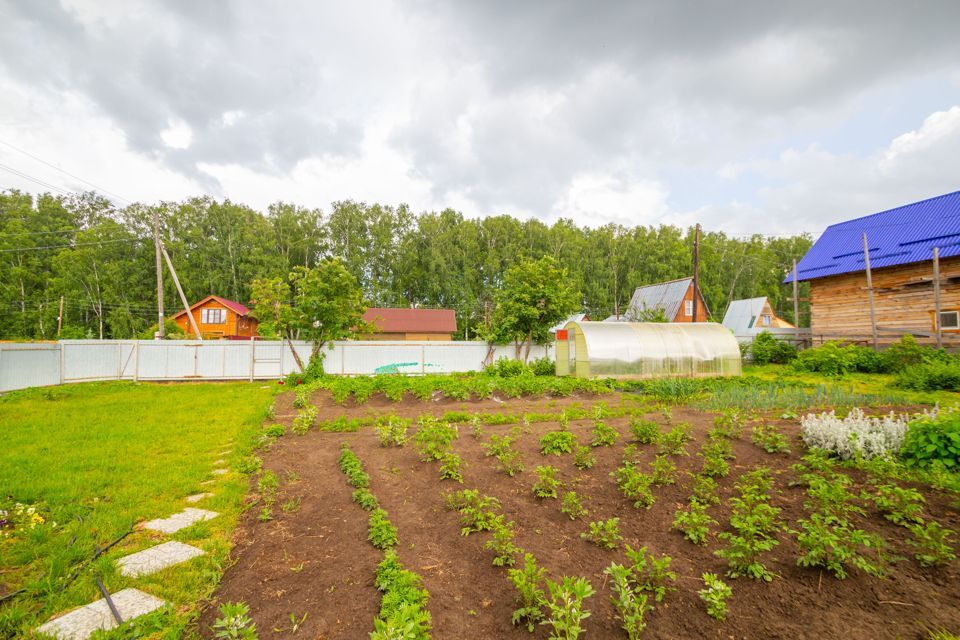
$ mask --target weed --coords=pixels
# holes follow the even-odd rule
[[[482,424],[480,420],[479,416],[475,415],[470,419],[470,427],[471,435],[473,438],[478,440],[483,438],[485,434]]]
[[[220,614],[213,626],[215,638],[226,640],[257,640],[258,636],[255,624],[250,617],[248,605],[242,602],[232,603],[228,602],[221,605],[219,609]]]
[[[574,453],[574,465],[579,469],[583,470],[591,468],[595,463],[596,461],[590,447],[586,446],[577,446]]]
[[[715,574],[707,572],[702,574],[702,578],[705,586],[705,588],[698,591],[699,598],[707,605],[707,614],[716,619],[721,621],[726,618],[727,610],[727,606],[726,602],[732,594],[732,589]]]
[[[663,455],[657,455],[653,463],[651,463],[652,475],[652,484],[659,486],[670,484],[675,484],[677,469],[676,465]]]
[[[368,524],[368,539],[376,549],[384,550],[396,545],[398,540],[396,527],[389,521],[387,512],[381,508],[376,508],[370,514]]]
[[[281,508],[284,513],[293,513],[299,511],[302,503],[302,498],[298,496],[294,498],[290,498],[282,503]]]
[[[706,504],[692,499],[687,509],[678,509],[675,513],[675,519],[673,523],[673,528],[681,531],[686,539],[698,545],[706,543],[710,527],[719,524],[706,513]]]
[[[557,491],[559,486],[559,482],[556,478],[557,468],[550,466],[537,466],[535,470],[538,478],[532,489],[535,496],[539,498],[557,498]]]
[[[756,424],[752,429],[751,436],[752,442],[769,453],[790,453],[790,450],[787,438],[777,430],[776,424]]]
[[[946,565],[956,557],[949,539],[955,535],[953,531],[944,528],[935,521],[930,521],[926,525],[918,524],[910,524],[906,525],[913,535],[913,539],[908,539],[907,543],[917,550],[914,556],[920,567],[941,566]]]
[[[540,438],[540,452],[545,455],[560,455],[572,452],[576,443],[576,436],[572,433],[566,430],[549,432]]]
[[[281,424],[274,424],[267,427],[264,431],[265,435],[269,437],[274,438],[282,437],[286,432],[286,428]]]
[[[543,609],[547,604],[545,593],[540,587],[544,580],[544,569],[538,567],[535,557],[529,553],[525,553],[523,568],[509,569],[508,576],[518,593],[516,600],[518,607],[513,613],[512,620],[513,625],[525,624],[530,632],[534,631],[535,625],[543,619]]]
[[[258,473],[262,467],[262,460],[260,457],[253,455],[254,456],[249,456],[242,459],[237,463],[236,469],[241,473],[250,475]]]
[[[279,478],[273,471],[269,470],[263,471],[258,479],[258,492],[268,507],[274,503],[279,485]]]
[[[581,533],[581,538],[589,541],[604,549],[611,550],[617,548],[619,542],[622,538],[619,531],[619,518],[614,517],[606,520],[596,521],[589,523],[589,531]]]
[[[512,449],[498,455],[497,459],[501,470],[509,476],[512,477],[524,470],[524,466],[520,452]]]
[[[582,625],[584,620],[590,616],[590,612],[584,609],[583,603],[585,599],[591,597],[595,593],[591,584],[585,578],[564,576],[558,584],[548,579],[546,583],[550,598],[546,601],[549,617],[540,623],[552,627],[550,640],[576,640],[583,631]]]
[[[258,516],[258,520],[261,522],[267,522],[273,520],[273,515],[271,506],[265,506],[260,509]]]
[[[440,473],[440,479],[449,479],[461,483],[463,482],[462,467],[462,461],[458,454],[451,452],[446,452],[441,456]]]
[[[575,491],[568,491],[564,493],[562,500],[561,512],[566,514],[572,521],[587,515],[587,511],[583,506],[579,497]]]
[[[637,418],[631,420],[630,425],[633,441],[642,444],[652,444],[657,442],[660,436],[660,430],[657,424],[653,421]]]
[[[592,430],[592,436],[590,445],[593,447],[604,446],[611,446],[616,443],[619,437],[619,433],[612,427],[601,420],[597,419]]]

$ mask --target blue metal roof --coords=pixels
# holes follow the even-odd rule
[[[932,260],[932,249],[939,246],[941,258],[960,255],[960,191],[958,191],[829,226],[797,266],[799,281],[865,270],[862,234],[867,234],[872,269]],[[793,282],[792,271],[783,282]]]

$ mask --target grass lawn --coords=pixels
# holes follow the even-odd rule
[[[30,529],[0,531],[0,596],[22,588],[26,591],[0,607],[0,637],[19,637],[55,614],[100,598],[94,575],[99,573],[110,592],[133,586],[170,602],[174,607],[138,621],[138,628],[119,631],[109,637],[137,637],[159,631],[158,637],[179,637],[193,615],[192,605],[215,587],[229,553],[230,534],[243,506],[248,477],[236,471],[239,462],[251,449],[253,436],[267,414],[276,387],[264,384],[231,383],[207,384],[90,383],[12,393],[0,399],[0,509],[11,510],[16,503],[35,505],[44,522]],[[208,555],[150,576],[133,579],[121,577],[112,564],[116,558],[171,539],[199,546]],[[182,510],[186,505],[218,511],[220,516],[169,536],[147,531],[135,531],[66,585],[69,576],[101,546],[107,545],[142,520],[166,517]],[[208,490],[216,495],[195,505],[187,505],[183,497]],[[217,476],[210,474],[221,457],[230,472]]]

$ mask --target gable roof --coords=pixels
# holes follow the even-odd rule
[[[662,309],[670,322],[676,317],[684,298],[692,283],[692,276],[681,279],[644,286],[636,289],[624,314],[624,319],[628,321],[634,321],[642,310],[658,308]],[[706,310],[706,304],[701,295],[701,300]]]
[[[872,269],[931,260],[933,247],[939,247],[941,257],[960,256],[960,190],[874,214],[829,226],[797,266],[799,282],[822,277],[865,270],[862,235],[866,231]],[[792,271],[783,282],[793,282]]]
[[[572,315],[561,321],[549,329],[549,333],[556,333],[556,331],[563,329],[567,323],[571,322],[581,322],[589,319],[586,313],[578,313]]]
[[[722,322],[723,326],[727,327],[733,331],[736,336],[747,332],[754,327],[755,321],[762,311],[767,302],[767,296],[732,301],[728,307]]]
[[[451,309],[381,308],[370,308],[363,314],[363,320],[376,326],[378,332],[387,333],[453,333],[457,331],[455,311]]]
[[[212,300],[215,300],[227,308],[244,317],[250,313],[250,309],[244,305],[215,295],[210,295],[191,306],[190,309],[192,310]],[[182,310],[172,316],[171,318],[175,318],[186,313]]]

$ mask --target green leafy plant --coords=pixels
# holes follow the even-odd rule
[[[268,426],[264,431],[264,434],[269,437],[274,438],[283,437],[281,436],[285,435],[286,429],[283,424],[276,424]]]
[[[652,421],[639,418],[633,418],[630,423],[630,427],[633,441],[642,444],[652,444],[657,442],[660,436],[660,430],[657,424]]]
[[[574,465],[578,468],[583,470],[591,468],[595,463],[596,461],[590,447],[586,446],[577,446],[574,453]]]
[[[358,457],[344,445],[339,460],[339,465],[341,470],[347,477],[348,483],[356,489],[367,488],[369,485],[369,477],[363,470],[362,465]]]
[[[652,484],[659,486],[676,483],[677,466],[663,455],[657,455],[651,465],[652,473]]]
[[[427,609],[429,595],[418,575],[404,568],[400,562],[394,549],[387,549],[384,554],[384,559],[376,568],[375,585],[383,594],[379,615],[374,622],[374,630],[370,635],[371,640],[430,640],[431,617]]]
[[[619,438],[619,434],[615,429],[599,419],[595,421],[592,431],[592,436],[590,445],[593,447],[604,446],[612,446]]]
[[[662,455],[688,455],[685,449],[686,444],[690,441],[691,437],[690,432],[690,425],[687,423],[679,423],[669,431],[661,435],[658,441],[658,453]]]
[[[572,521],[587,515],[587,511],[583,506],[579,497],[575,491],[568,491],[563,494],[562,501],[561,512],[568,516]]]
[[[675,513],[675,518],[673,524],[673,528],[681,531],[686,539],[696,544],[705,544],[707,540],[711,526],[715,526],[717,522],[706,513],[706,504],[692,499],[688,507],[679,509]]]
[[[576,444],[576,438],[574,434],[568,431],[551,431],[542,436],[539,442],[540,448],[540,452],[545,455],[560,455],[572,452]]]
[[[396,416],[391,416],[384,420],[378,421],[375,426],[375,431],[380,445],[385,447],[394,446],[401,447],[405,445],[408,439],[407,432],[409,421]]]
[[[492,524],[492,538],[485,543],[485,548],[494,552],[495,556],[492,562],[494,566],[513,566],[515,562],[515,554],[521,550],[513,544],[515,535],[513,522],[505,520],[502,514],[495,517]]]
[[[424,461],[440,461],[450,448],[453,441],[458,438],[458,431],[456,426],[430,417],[421,417],[419,427],[414,439]]]
[[[654,479],[651,476],[640,472],[632,462],[626,461],[611,474],[624,496],[633,501],[634,508],[650,508],[654,503],[655,499],[650,488]]]
[[[619,542],[622,538],[619,531],[619,518],[614,517],[609,519],[596,521],[589,523],[589,528],[587,532],[581,533],[581,538],[591,542],[604,549],[611,550],[617,548]]]
[[[292,424],[291,431],[299,435],[303,435],[313,426],[318,414],[318,408],[314,405],[308,405],[299,411]]]
[[[839,580],[847,577],[847,566],[851,565],[862,570],[870,575],[883,576],[883,540],[878,536],[853,527],[846,518],[828,513],[812,513],[808,519],[801,519],[798,523],[802,530],[796,537],[802,553],[796,564],[806,567],[817,566],[831,571]],[[861,548],[874,549],[877,555],[877,562],[860,553]]]
[[[760,560],[761,555],[777,546],[780,542],[773,536],[784,527],[778,517],[781,510],[768,504],[769,497],[767,493],[773,484],[768,469],[761,468],[754,471],[744,474],[736,485],[740,493],[739,497],[731,499],[732,513],[730,521],[733,532],[722,532],[717,536],[728,543],[726,548],[718,550],[714,553],[727,561],[730,568],[728,574],[732,577],[746,576],[771,582],[773,575]]]
[[[366,488],[361,488],[353,491],[352,498],[360,507],[366,511],[371,511],[379,507],[378,499]]]
[[[725,583],[716,574],[705,572],[702,577],[705,587],[697,592],[700,598],[706,605],[708,615],[716,619],[721,621],[726,618],[727,610],[727,601],[732,594],[732,589]]]
[[[714,418],[714,428],[710,434],[726,438],[739,438],[742,434],[744,426],[743,414],[737,410],[726,410]]]
[[[440,478],[453,480],[460,483],[463,483],[462,466],[462,461],[458,454],[451,452],[445,452],[440,459]]]
[[[720,503],[720,499],[717,493],[717,482],[711,477],[706,475],[698,474],[693,476],[693,483],[691,489],[691,501],[697,501],[705,505],[715,505]]]
[[[871,499],[877,508],[884,516],[888,520],[896,524],[905,525],[912,523],[918,524],[922,522],[924,498],[916,489],[903,488],[891,483],[876,486],[875,494],[863,496]]]
[[[459,491],[448,493],[446,497],[447,508],[458,511],[460,515],[461,535],[467,536],[475,532],[492,530],[494,522],[501,508],[499,500],[490,496],[481,496],[477,490],[464,489]]]
[[[910,422],[899,450],[899,454],[904,463],[911,466],[928,467],[935,461],[954,473],[960,469],[960,412],[944,412],[939,413],[936,417],[923,417]]]
[[[935,521],[930,521],[925,524],[906,524],[907,527],[914,536],[906,541],[917,551],[914,556],[919,565],[923,567],[938,566],[945,566],[956,557],[950,538],[954,536],[954,531],[944,528]]]
[[[277,491],[279,487],[279,478],[272,470],[264,470],[258,479],[257,485],[259,494],[267,506],[271,506],[275,501]]]
[[[763,449],[768,453],[789,453],[790,451],[788,440],[784,435],[780,433],[775,425],[762,423],[756,425],[752,428],[751,439],[754,444]]]
[[[213,625],[214,637],[218,639],[229,640],[259,640],[255,624],[250,617],[248,605],[242,602],[220,604],[219,610],[220,614]]]
[[[583,632],[582,623],[590,616],[590,612],[584,608],[584,600],[592,596],[595,592],[589,581],[581,577],[564,576],[558,584],[548,579],[546,583],[549,595],[546,605],[548,612],[548,617],[540,623],[551,627],[550,640],[576,640]]]
[[[536,624],[543,620],[543,609],[547,604],[545,592],[540,587],[544,580],[544,569],[538,567],[535,557],[529,553],[524,553],[523,568],[510,569],[507,576],[517,591],[517,602],[518,608],[513,612],[512,621],[513,625],[525,624],[529,632],[533,632]]]
[[[556,478],[557,468],[550,466],[537,466],[535,470],[538,478],[532,489],[535,496],[539,498],[557,498],[558,494],[559,482]]]
[[[368,540],[372,543],[375,548],[383,550],[387,549],[396,545],[398,540],[396,527],[390,522],[386,511],[381,508],[376,508],[370,514],[368,524]]]
[[[626,549],[626,555],[630,562],[630,566],[634,581],[638,589],[653,594],[655,602],[661,602],[668,592],[676,590],[671,584],[676,583],[677,575],[670,568],[673,559],[665,554],[659,557],[647,551],[647,547],[642,547],[636,551],[627,544]]]
[[[622,627],[627,633],[629,640],[639,640],[642,631],[646,628],[645,615],[654,609],[648,602],[648,595],[640,590],[635,583],[635,576],[630,568],[616,563],[612,563],[603,572],[611,579],[611,600],[622,623]]]
[[[712,478],[723,477],[727,476],[730,470],[728,461],[723,456],[713,452],[700,452],[699,454],[703,459],[701,471],[701,475]]]

